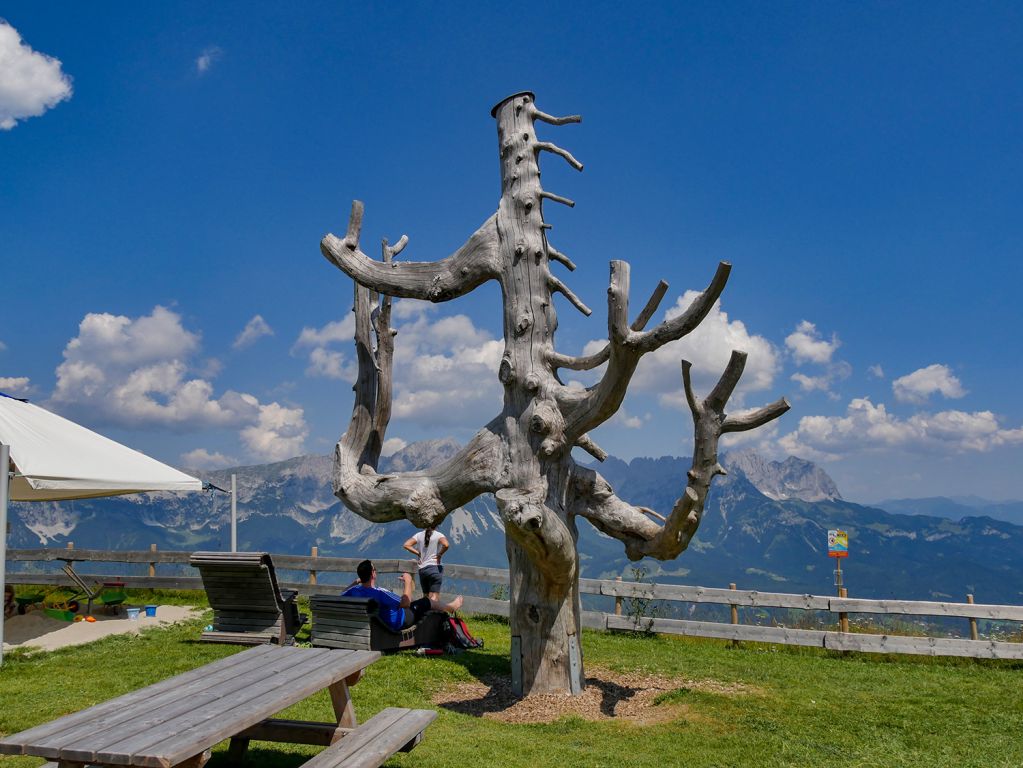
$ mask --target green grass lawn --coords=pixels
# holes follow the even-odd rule
[[[582,643],[588,666],[742,685],[747,693],[713,693],[684,687],[661,698],[670,713],[666,722],[643,726],[627,722],[590,722],[571,716],[546,725],[513,725],[441,709],[422,744],[410,754],[397,756],[387,765],[462,768],[477,766],[792,766],[1023,766],[1023,663],[838,654],[817,650],[750,644],[734,649],[722,641],[585,632]],[[0,670],[0,734],[19,731],[234,653],[241,648],[195,643],[203,620],[168,628],[147,630],[139,636],[116,636],[88,645],[40,654],[8,653]],[[421,657],[405,653],[382,658],[352,690],[358,713],[364,720],[386,706],[433,707],[432,695],[449,685],[495,674],[509,675],[509,627],[498,620],[472,619],[472,630],[486,640],[486,649],[455,656]],[[248,763],[276,768],[298,768],[317,748],[253,743]],[[288,710],[287,717],[329,721],[332,711],[326,692]],[[0,768],[34,768],[43,762],[40,758],[0,757]],[[209,768],[227,768],[226,742],[215,752]]]

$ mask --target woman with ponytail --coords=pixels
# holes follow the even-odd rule
[[[431,527],[417,533],[406,541],[403,546],[405,550],[416,556],[420,583],[424,594],[432,600],[437,600],[441,591],[443,568],[441,561],[442,556],[449,548],[449,543],[446,537]]]

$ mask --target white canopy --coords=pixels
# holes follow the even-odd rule
[[[201,491],[201,481],[35,405],[0,394],[0,443],[9,445],[14,474],[10,486],[10,499],[16,501],[35,501],[77,499],[119,495],[148,491]]]

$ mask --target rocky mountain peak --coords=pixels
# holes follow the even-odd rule
[[[780,462],[767,460],[752,449],[729,452],[721,461],[727,470],[738,470],[764,495],[774,500],[796,499],[808,502],[842,499],[835,483],[825,471],[810,461],[791,456]]]
[[[387,472],[402,472],[422,470],[447,460],[454,456],[462,447],[454,438],[445,438],[413,442],[381,461],[381,470]]]

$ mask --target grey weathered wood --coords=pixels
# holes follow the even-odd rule
[[[119,581],[124,583],[127,588],[193,590],[202,591],[202,581],[197,577],[171,577],[159,576],[152,578],[145,576],[126,576],[119,574],[88,574],[83,576],[87,582]],[[7,574],[5,578],[8,583],[30,585],[45,585],[74,586],[74,582],[63,573],[50,574],[14,572]]]
[[[352,729],[340,728],[334,723],[280,719],[268,719],[239,733],[235,738],[253,740],[328,746],[336,741],[339,736],[346,736]]]
[[[1000,659],[1023,659],[1023,643],[1014,643],[966,639],[942,638],[827,632],[825,636],[825,647],[833,650],[884,653]]]
[[[117,698],[3,738],[0,742],[0,753],[11,754],[25,754],[21,750],[26,744],[47,742],[56,733],[66,733],[69,738],[109,728],[129,717],[128,712],[139,703],[145,703],[147,707],[157,707],[184,696],[196,695],[207,688],[237,676],[238,668],[251,664],[262,664],[271,654],[272,648],[249,650],[217,661],[200,668],[176,676]]]
[[[943,616],[998,620],[1023,621],[1023,606],[974,604],[924,601],[886,600],[874,600],[850,598],[830,598],[830,610],[834,612]]]
[[[607,629],[649,632],[655,632],[732,640],[779,643],[823,647],[825,631],[792,629],[782,627],[766,627],[750,625],[735,625],[712,622],[652,618],[642,618],[638,622],[630,617],[607,614]]]
[[[473,612],[505,616],[509,616],[509,603],[508,601],[472,596],[465,596],[462,608],[463,611],[472,613]]]
[[[199,705],[220,699],[230,699],[231,693],[260,675],[274,675],[292,668],[303,652],[296,649],[273,649],[250,650],[229,658],[232,664],[227,667],[222,661],[149,687],[15,736],[21,739],[32,737],[25,754],[52,754],[54,747],[67,746],[60,753],[61,759],[92,760],[85,755],[123,737],[129,732],[142,732],[177,718],[178,727],[182,724],[181,716],[189,714]],[[378,653],[347,656],[348,660],[366,664],[377,658]],[[327,667],[346,658],[344,653],[333,659],[320,659],[316,662]],[[50,735],[32,736],[46,730]],[[341,675],[349,671],[347,667],[340,670]]]
[[[266,634],[276,627],[278,635],[276,641],[282,645],[288,642],[304,621],[294,605],[295,592],[283,589],[278,584],[270,555],[266,553],[241,553],[195,552],[190,559],[190,564],[199,570],[209,602],[214,611],[213,632],[203,632],[200,639],[211,642],[263,642],[274,639]],[[254,636],[249,639],[237,637],[246,632]]]
[[[416,710],[387,708],[353,730],[343,739],[325,750],[305,763],[301,768],[378,768],[394,754],[418,743],[425,729],[436,717],[436,712],[429,710]]]
[[[106,719],[101,728],[94,728],[98,723],[88,723],[89,729],[79,725],[74,731],[64,731],[53,734],[50,738],[37,742],[38,754],[44,757],[57,757],[85,762],[96,760],[107,762],[110,754],[119,752],[119,745],[141,734],[150,734],[162,729],[169,733],[176,733],[186,725],[186,719],[197,709],[205,705],[216,704],[246,691],[247,687],[263,679],[275,679],[283,673],[294,674],[297,666],[308,659],[293,652],[282,654],[255,653],[229,677],[222,676],[216,683],[202,681],[175,691],[159,699],[144,699],[131,706],[124,706],[122,713]],[[120,752],[112,762],[128,764],[132,752]]]
[[[338,681],[347,678],[380,657],[376,651],[357,651],[344,654],[334,651],[314,649],[276,648],[275,654],[291,654],[298,662],[271,675],[263,674],[247,678],[243,686],[234,688],[229,693],[170,720],[166,720],[132,738],[107,746],[97,758],[113,764],[129,764],[154,768],[168,768],[201,749],[242,731],[266,719],[268,715],[281,710]]]
[[[471,580],[503,585],[509,584],[509,573],[507,569],[502,569],[477,566],[473,566],[444,562],[444,574],[446,578]]]
[[[683,313],[645,330],[667,288],[663,280],[634,322],[629,315],[629,266],[614,260],[608,294],[607,367],[597,384],[585,390],[565,386],[556,374],[559,367],[585,368],[555,350],[555,293],[588,316],[587,305],[551,269],[552,262],[575,266],[549,244],[543,200],[572,205],[571,199],[541,187],[538,155],[544,152],[557,155],[579,171],[584,166],[567,150],[536,135],[536,121],[562,126],[578,118],[554,118],[536,108],[533,93],[521,92],[502,100],[491,112],[497,123],[501,195],[496,211],[455,254],[436,262],[392,262],[386,242],[382,262],[371,258],[360,249],[363,205],[355,200],[343,239],[328,233],[320,242],[323,256],[355,281],[355,341],[358,370],[351,420],[335,451],[333,490],[348,508],[374,523],[405,518],[420,527],[434,526],[453,510],[484,493],[494,493],[504,526],[510,565],[508,615],[513,634],[521,639],[523,692],[581,691],[584,677],[583,667],[562,664],[583,621],[579,602],[576,516],[584,516],[604,533],[622,540],[630,557],[674,558],[688,545],[699,524],[711,479],[723,471],[717,461],[717,440],[723,432],[752,429],[789,409],[784,399],[739,419],[725,416],[724,407],[741,374],[746,354],[736,351],[715,389],[702,402],[692,394],[686,363],[684,384],[696,424],[696,450],[685,493],[663,525],[651,521],[648,511],[621,501],[599,475],[576,465],[570,453],[577,444],[598,457],[606,455],[588,433],[617,413],[641,357],[693,331],[709,312],[725,287],[731,265],[721,263],[709,285]],[[392,372],[388,296],[447,302],[490,280],[500,282],[505,340],[498,376],[504,388],[504,409],[455,456],[436,467],[412,472],[379,474],[377,466],[390,412]]]
[[[7,559],[13,561],[36,561],[43,562],[63,560],[101,562],[140,563],[187,563],[190,556],[190,552],[172,551],[150,551],[120,550],[116,551],[88,549],[43,548],[45,549],[8,549]]]
[[[615,580],[581,580],[580,592],[615,596],[704,603],[734,604],[746,606],[791,608],[810,610],[829,610],[832,598],[821,596],[741,590],[619,581]]]

